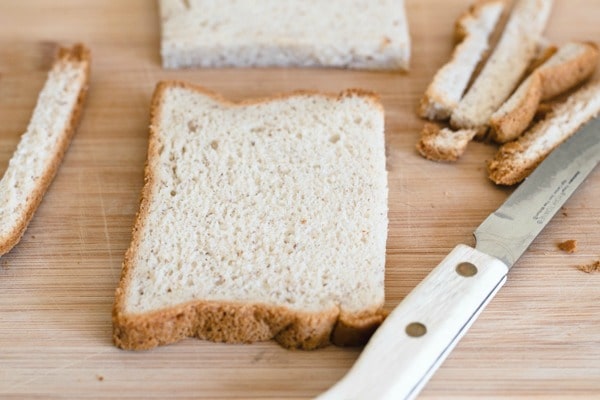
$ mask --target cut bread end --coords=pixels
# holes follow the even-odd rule
[[[476,133],[476,130],[460,130],[454,131],[448,128],[443,128],[434,123],[426,123],[422,131],[420,139],[416,146],[417,149],[422,156],[428,159],[436,161],[455,161],[459,159],[465,151],[469,142],[472,140]]]
[[[352,89],[335,96],[305,92],[234,104],[200,87],[178,82],[163,82],[158,85],[152,102],[150,139],[142,198],[113,308],[113,343],[124,349],[141,350],[191,337],[217,341],[242,343],[273,339],[288,348],[314,349],[331,343],[344,345],[361,344],[383,320],[383,284],[387,230],[387,190],[383,129],[383,108],[375,94]]]

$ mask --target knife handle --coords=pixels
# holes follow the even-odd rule
[[[373,399],[411,399],[417,396],[429,379],[445,359],[488,303],[505,282],[508,268],[503,262],[466,245],[458,245],[451,252],[392,312],[371,338],[353,367],[342,380],[320,396],[318,400]]]

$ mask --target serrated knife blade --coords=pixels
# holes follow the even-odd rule
[[[600,118],[596,118],[580,129],[577,134],[551,153],[494,213],[490,214],[475,231],[476,249],[502,260],[510,269],[531,243],[598,163],[600,159]]]
[[[489,215],[475,231],[476,248],[458,244],[451,252],[392,312],[375,333],[350,371],[334,387],[317,398],[321,400],[380,399],[412,399],[417,395],[504,283],[508,272],[565,202],[600,162],[600,116],[588,123],[551,153],[496,211]]]

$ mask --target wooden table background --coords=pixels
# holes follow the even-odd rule
[[[2,0],[0,4],[0,174],[4,171],[21,134],[25,129],[57,44],[84,41],[93,51],[91,88],[80,128],[50,189],[20,244],[0,260],[0,398],[203,398],[302,399],[314,397],[343,376],[359,354],[359,349],[329,348],[312,352],[288,351],[271,342],[248,345],[215,344],[192,339],[146,352],[124,352],[111,343],[111,306],[140,193],[147,144],[148,108],[152,90],[159,79],[176,78],[202,84],[235,100],[298,89],[338,91],[352,86],[379,91],[386,109],[386,141],[389,153],[390,225],[387,252],[386,307],[392,309],[456,243],[473,244],[471,231],[510,194],[510,189],[494,187],[485,176],[484,163],[496,149],[492,146],[474,142],[459,163],[451,165],[425,161],[413,150],[422,122],[415,115],[416,104],[435,71],[447,60],[452,48],[452,30],[456,17],[468,6],[469,0],[407,0],[413,49],[410,74],[316,69],[244,69],[165,71],[160,68],[158,15],[156,1]],[[600,274],[584,274],[574,267],[600,259],[600,170],[596,170],[519,261],[503,289],[422,392],[422,398],[513,398],[534,396],[600,398]],[[571,39],[600,40],[600,0],[556,0],[547,32],[549,38],[560,43]],[[577,239],[579,251],[573,255],[556,250],[557,241]]]

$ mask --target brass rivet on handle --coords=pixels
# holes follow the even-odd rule
[[[462,262],[458,264],[456,268],[456,272],[460,275],[464,277],[471,277],[477,274],[478,270],[476,266],[473,264],[469,262]]]
[[[420,337],[426,334],[427,333],[427,329],[425,325],[419,322],[412,322],[406,326],[405,331],[408,336],[415,337]]]

